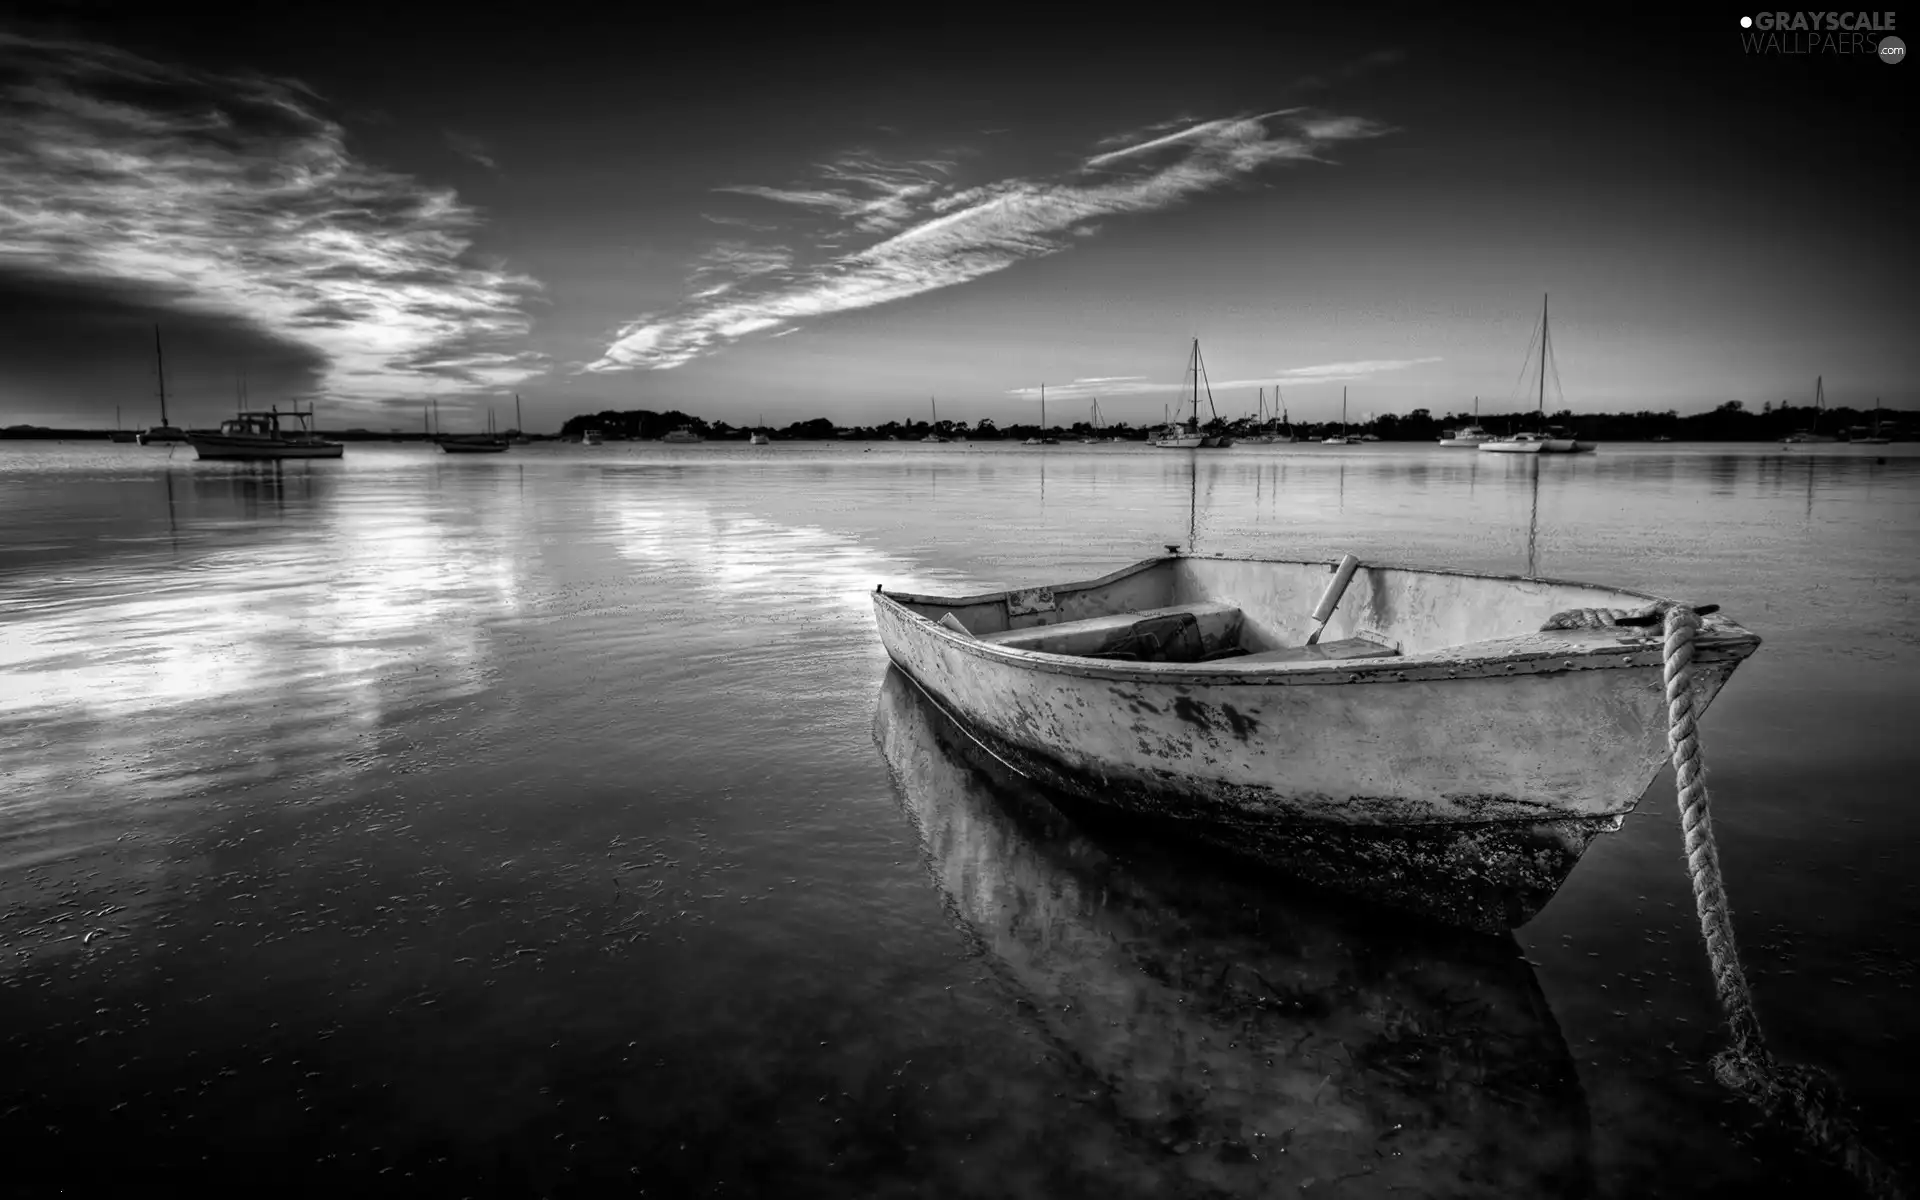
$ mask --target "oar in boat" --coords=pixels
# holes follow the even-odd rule
[[[1306,645],[1316,645],[1360,563],[1359,559],[1351,554],[1345,554],[1339,562],[1335,575],[1312,612],[1312,619],[1317,623],[1306,640]]]

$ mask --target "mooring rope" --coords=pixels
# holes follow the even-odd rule
[[[1816,1068],[1776,1061],[1768,1051],[1739,957],[1713,830],[1692,686],[1695,639],[1702,623],[1699,613],[1685,605],[1665,604],[1664,674],[1669,720],[1669,741],[1686,856],[1700,926],[1720,1004],[1734,1043],[1712,1059],[1713,1074],[1724,1086],[1745,1096],[1773,1118],[1797,1127],[1814,1147],[1833,1157],[1873,1197],[1893,1200],[1904,1195],[1891,1169],[1866,1147],[1845,1117],[1846,1101],[1832,1078]]]
[[[1891,1168],[1866,1147],[1844,1115],[1849,1107],[1833,1078],[1816,1068],[1776,1061],[1768,1052],[1738,952],[1712,825],[1693,695],[1694,647],[1702,615],[1716,611],[1717,606],[1690,607],[1661,600],[1639,611],[1589,608],[1555,613],[1542,627],[1542,632],[1622,625],[1646,626],[1664,620],[1664,677],[1669,719],[1669,742],[1688,869],[1719,1003],[1727,1019],[1733,1045],[1712,1058],[1713,1075],[1725,1086],[1747,1097],[1770,1117],[1798,1128],[1813,1147],[1835,1159],[1874,1200],[1899,1200],[1905,1195]]]

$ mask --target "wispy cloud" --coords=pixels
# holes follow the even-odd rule
[[[446,130],[445,137],[447,146],[456,153],[490,170],[499,171],[499,166],[486,143],[477,137]]]
[[[1324,364],[1284,369],[1277,373],[1277,382],[1338,382],[1364,378],[1381,372],[1402,370],[1410,367],[1442,361],[1438,355],[1411,359],[1367,360]]]
[[[370,402],[416,394],[428,384],[505,389],[544,369],[544,361],[520,349],[537,283],[472,254],[480,215],[451,192],[363,162],[349,152],[342,127],[320,114],[317,96],[296,81],[210,74],[159,63],[105,45],[0,34],[0,271],[157,292],[182,309],[235,315],[324,357],[323,387],[331,400]]]
[[[1245,389],[1348,382],[1365,379],[1380,373],[1443,361],[1438,355],[1413,359],[1367,360],[1282,369],[1263,377],[1205,381],[1216,397],[1226,392]],[[1143,376],[1081,378],[1067,384],[1046,384],[1046,398],[1067,400],[1091,397],[1186,393],[1193,387],[1191,377],[1181,381],[1155,381]],[[1006,394],[1017,399],[1038,401],[1042,392],[1039,385],[1008,389]]]
[[[816,249],[859,233],[883,237],[863,247],[789,268],[755,286],[686,300],[673,309],[641,316],[621,329],[589,371],[674,368],[737,339],[736,330],[762,331],[825,315],[889,303],[978,279],[1028,259],[1060,253],[1096,231],[1100,220],[1168,209],[1199,195],[1236,184],[1275,164],[1315,159],[1333,144],[1377,135],[1383,128],[1362,118],[1284,111],[1151,128],[1103,147],[1065,175],[1049,178],[1010,178],[964,187],[955,182],[953,162],[942,159],[890,164],[871,154],[850,155],[819,169],[816,181],[788,186],[739,185],[723,190],[802,210],[803,216],[829,225],[808,240]]]

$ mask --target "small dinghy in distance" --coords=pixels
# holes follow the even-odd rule
[[[1009,765],[1060,793],[1108,808],[1173,823],[1190,836],[1250,855],[1292,876],[1487,932],[1520,927],[1547,903],[1597,834],[1617,829],[1666,759],[1668,725],[1657,597],[1583,583],[1392,567],[1315,563],[1174,554],[1085,582],[954,598],[874,590],[877,627],[889,656],[926,694]],[[1761,639],[1718,614],[1707,616],[1695,643],[1696,712],[1704,709]]]

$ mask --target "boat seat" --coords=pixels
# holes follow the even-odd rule
[[[981,640],[1012,648],[1067,655],[1088,656],[1137,651],[1149,655],[1171,652],[1198,658],[1208,646],[1232,645],[1237,639],[1243,614],[1236,606],[1214,603],[1196,603],[1034,626],[983,635]]]
[[[1362,638],[1350,638],[1307,645],[1303,645],[1247,654],[1226,660],[1232,664],[1319,661],[1398,656],[1399,650],[1375,641]]]

